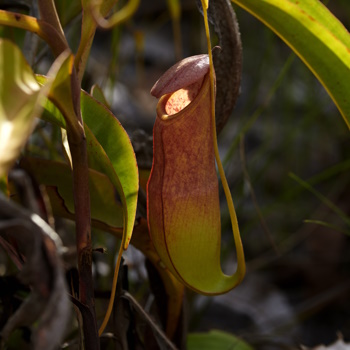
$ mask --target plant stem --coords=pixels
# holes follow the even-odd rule
[[[94,290],[92,275],[92,254],[91,231],[90,201],[89,188],[89,182],[87,168],[87,152],[85,135],[81,137],[80,140],[72,139],[68,129],[68,138],[70,150],[72,158],[73,170],[73,182],[75,209],[76,233],[76,240],[78,260],[79,282],[79,298],[80,302],[88,307],[91,312],[94,328],[88,330],[90,334],[95,333],[95,338],[98,339],[95,311]],[[85,348],[89,350],[89,344],[85,344]],[[90,349],[97,349],[95,346]],[[87,323],[91,324],[91,320]],[[86,322],[85,318],[83,321]]]
[[[51,48],[53,52],[56,57],[60,55],[64,51],[69,48],[67,43],[65,37],[58,32],[52,25],[44,21],[39,20],[34,17],[18,13],[11,12],[0,10],[0,25],[3,25],[23,29],[32,32],[36,34],[44,40]]]
[[[82,18],[82,29],[81,38],[78,49],[75,56],[75,67],[77,71],[78,77],[80,82],[82,81],[88,59],[90,51],[95,34],[96,29],[96,25],[92,18],[91,13],[83,9]]]
[[[85,343],[85,349],[98,350],[100,346],[96,320],[93,279],[92,274],[92,253],[91,230],[91,217],[90,200],[87,151],[86,139],[81,115],[80,104],[80,83],[77,75],[74,69],[71,81],[72,95],[73,103],[79,126],[81,131],[78,135],[67,126],[68,142],[72,158],[73,176],[73,183],[75,210],[76,232],[76,240],[78,260],[79,282],[79,301],[90,309],[89,320],[83,319],[83,322],[92,325],[92,329],[84,327],[84,336],[86,340],[88,338],[96,340]]]
[[[38,5],[41,19],[46,22],[51,24],[57,31],[61,35],[65,38],[63,29],[62,28],[56,9],[55,4],[53,0],[38,0]]]

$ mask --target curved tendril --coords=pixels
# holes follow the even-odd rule
[[[126,21],[134,15],[140,4],[140,0],[129,0],[129,2],[121,9],[113,15],[107,20],[99,13],[98,8],[99,7],[98,2],[92,5],[92,15],[94,19],[99,27],[105,29],[109,29],[122,23]]]
[[[214,74],[213,60],[211,47],[210,36],[207,13],[208,1],[206,0],[201,0],[203,9],[205,28],[207,41],[208,51],[210,70],[211,92],[211,99],[213,103],[211,103],[212,124],[213,136],[213,143],[215,156],[217,165],[227,202],[231,221],[235,245],[236,245],[237,259],[237,269],[234,275],[239,276],[238,283],[243,279],[246,270],[243,247],[241,241],[237,218],[231,194],[224,171],[220,158],[219,153],[217,139],[215,117],[215,97]]]

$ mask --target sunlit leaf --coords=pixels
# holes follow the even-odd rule
[[[9,41],[1,39],[0,42],[0,141],[0,176],[6,174],[17,158],[22,147],[33,129],[34,118],[39,110],[38,105],[40,88],[30,67],[25,60],[19,48]]]
[[[125,225],[126,233],[126,241],[124,245],[125,250],[131,238],[134,223],[137,203],[138,187],[138,172],[135,155],[129,138],[126,132],[114,115],[106,108],[97,102],[86,93],[83,93],[81,99],[82,114],[84,122],[88,125],[96,138],[103,148],[111,162],[114,170],[121,184],[123,191],[120,195],[123,205],[126,206],[125,211],[126,221]]]
[[[58,108],[62,114],[67,124],[70,126],[71,130],[76,130],[78,127],[78,121],[73,101],[72,82],[74,66],[74,56],[66,52],[66,58],[58,71],[53,78],[53,82],[50,88],[48,97]]]
[[[85,92],[81,93],[81,110],[87,142],[87,148],[90,167],[107,175],[111,182],[117,190],[121,200],[124,209],[125,221],[124,229],[126,234],[123,246],[126,249],[131,238],[136,213],[138,189],[138,172],[135,155],[129,138],[126,132],[114,115],[108,109],[98,102]],[[63,128],[67,127],[64,120],[55,106],[51,102],[46,102],[43,117],[47,120],[54,123]],[[45,77],[40,76],[36,78],[42,83],[45,83]]]
[[[235,3],[251,13],[271,29],[287,43],[295,52],[315,75],[325,88],[337,106],[347,125],[350,129],[350,100],[348,92],[350,89],[350,37],[348,32],[339,20],[318,0],[305,0],[301,1],[293,0],[231,0]]]
[[[42,108],[41,104],[53,80],[49,80],[45,88],[41,88],[36,79],[31,69],[27,63],[19,48],[7,40],[0,39],[0,141],[0,176],[6,174],[17,158],[23,145],[24,145],[34,126],[34,118],[40,115]],[[65,54],[61,54],[55,61],[50,70],[53,76],[57,71],[65,59]]]

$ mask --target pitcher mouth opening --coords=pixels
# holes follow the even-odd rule
[[[210,88],[210,76],[208,72],[204,77],[197,81],[185,87],[175,91],[175,92],[163,95],[160,99],[157,106],[157,117],[164,121],[169,121],[176,118],[177,119],[190,109],[194,109],[205,93],[206,89]]]

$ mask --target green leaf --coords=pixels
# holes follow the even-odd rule
[[[11,42],[7,40],[0,39],[0,141],[0,177],[7,173],[19,155],[22,147],[31,133],[34,126],[34,117],[41,112],[40,101],[43,96],[40,92],[40,85],[38,84],[32,71],[18,47]]]
[[[253,348],[247,343],[231,334],[221,331],[217,330],[213,330],[207,333],[193,333],[188,335],[187,342],[187,350],[226,350],[230,349],[239,350],[253,350]]]
[[[75,212],[74,205],[72,176],[70,167],[66,164],[62,162],[53,161],[36,158],[25,157],[21,161],[21,167],[29,172],[35,179],[39,183],[51,188],[49,194],[53,209],[61,214],[63,213],[65,217],[72,218]],[[113,228],[119,228],[123,227],[123,211],[122,206],[118,198],[114,187],[106,175],[89,168],[89,184],[91,203],[91,214],[92,220],[99,221]]]
[[[136,212],[138,191],[139,182],[138,181],[138,171],[135,154],[128,136],[126,132],[114,115],[106,108],[95,100],[88,94],[83,92],[81,99],[81,109],[84,122],[89,128],[98,142],[102,147],[111,163],[112,167],[105,168],[104,171],[118,190],[117,181],[120,183],[121,187],[119,194],[125,210],[125,224],[124,228],[126,235],[124,245],[124,249],[126,249],[130,241],[134,224]],[[95,147],[87,152],[96,152],[96,160],[103,156],[102,152]],[[89,144],[89,139],[87,134],[87,141]]]
[[[63,115],[65,121],[70,127],[72,131],[74,130],[78,136],[80,133],[79,126],[73,101],[72,83],[73,85],[72,79],[74,67],[74,56],[66,51],[65,55],[66,55],[65,59],[55,75],[52,77],[53,82],[50,88],[48,97],[57,107]]]
[[[66,129],[66,123],[64,118],[62,114],[58,108],[48,99],[44,99],[44,101],[42,101],[43,111],[41,115],[41,119],[56,125],[60,127],[61,128]],[[43,76],[36,76],[37,81],[41,84],[45,84],[47,80],[47,78]]]
[[[110,106],[106,99],[104,94],[101,88],[98,84],[94,84],[91,89],[91,90],[90,94],[99,102],[105,106],[109,109],[110,109]]]
[[[139,181],[138,180],[138,172],[135,155],[129,138],[126,132],[114,115],[105,107],[84,91],[81,94],[81,110],[87,142],[87,149],[89,161],[89,167],[107,175],[109,179],[118,192],[124,209],[125,221],[124,229],[126,234],[123,246],[126,249],[130,241],[134,224],[136,212]],[[63,128],[66,127],[65,121],[60,112],[50,101],[46,101],[44,108],[43,118]],[[46,78],[42,76],[37,76],[38,81],[44,83]]]
[[[305,0],[301,1],[293,0],[231,0],[235,3],[255,16],[284,40],[309,68],[326,89],[341,113],[349,129],[350,127],[350,99],[349,95],[350,87],[350,36],[348,32],[339,20],[318,0]]]
[[[82,15],[81,36],[79,46],[75,58],[75,65],[79,79],[81,82],[84,72],[85,68],[89,55],[89,54],[96,30],[97,24],[92,15],[92,8],[94,4],[95,4],[93,0],[82,0],[81,3],[83,12]],[[102,16],[106,16],[115,4],[117,0],[103,0],[100,5],[100,11]]]

